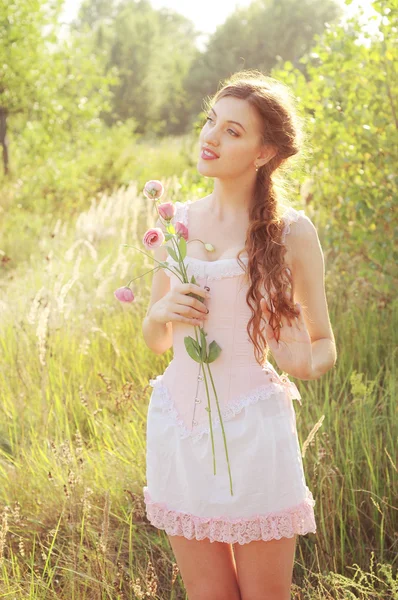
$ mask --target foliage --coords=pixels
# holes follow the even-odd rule
[[[311,205],[324,207],[319,226],[324,228],[330,244],[329,258],[335,265],[341,294],[350,289],[354,272],[364,299],[373,295],[382,309],[391,298],[398,281],[397,264],[397,218],[396,201],[398,178],[397,166],[398,154],[398,13],[394,8],[395,0],[380,0],[373,5],[380,14],[377,32],[370,32],[362,28],[358,18],[352,18],[344,25],[328,28],[324,35],[317,38],[317,44],[301,62],[305,67],[305,76],[289,62],[271,74],[292,86],[299,100],[301,110],[307,121],[310,141],[307,175],[311,184],[310,199]]]
[[[0,94],[1,108],[9,114],[27,113],[29,109],[38,110],[41,102],[45,102],[49,92],[45,86],[52,81],[48,81],[47,70],[52,71],[51,58],[47,51],[48,43],[55,42],[55,34],[51,26],[56,22],[61,6],[61,0],[53,3],[50,11],[47,0],[21,1],[11,0],[6,3],[0,3],[0,69]]]
[[[54,222],[68,220],[89,206],[91,201],[134,184],[139,189],[156,174],[157,179],[172,178],[176,199],[182,194],[191,193],[195,195],[210,190],[211,180],[203,180],[199,173],[186,168],[191,164],[195,144],[190,136],[174,138],[170,137],[160,140],[155,149],[152,143],[138,138],[132,132],[133,124],[127,122],[111,128],[103,126],[95,135],[92,131],[90,148],[64,144],[50,159],[43,163],[39,156],[31,165],[25,165],[22,176],[0,179],[2,189],[0,199],[0,275],[15,269],[19,263],[29,260],[37,246],[37,240],[54,226]],[[22,232],[24,239],[24,244],[15,244],[15,232]],[[23,161],[25,157],[17,155],[18,160]]]
[[[299,59],[309,51],[315,35],[323,31],[325,22],[333,22],[341,12],[340,6],[333,0],[325,0],[321,2],[314,0],[276,0],[255,0],[246,7],[237,8],[216,31],[211,37],[204,52],[198,52],[187,77],[186,86],[190,93],[190,111],[195,114],[200,110],[202,98],[207,95],[214,94],[220,81],[241,68],[256,69],[268,74],[272,68],[282,60],[289,60],[300,68]]]
[[[165,368],[171,355],[154,356],[142,340],[141,324],[147,308],[151,277],[136,279],[134,305],[122,305],[113,298],[113,290],[126,280],[153,268],[151,259],[122,244],[140,245],[142,234],[156,219],[154,206],[134,183],[110,196],[104,195],[73,217],[67,209],[34,237],[30,260],[18,264],[0,279],[0,557],[0,595],[18,598],[138,598],[147,592],[157,599],[185,597],[166,535],[152,527],[146,518],[141,494],[145,479],[145,425],[150,389],[147,381]],[[396,599],[396,575],[397,487],[398,471],[393,459],[397,435],[396,402],[396,357],[398,326],[398,302],[381,313],[374,305],[351,301],[348,310],[343,295],[332,295],[330,310],[339,351],[337,366],[320,380],[297,382],[304,402],[302,407],[295,406],[300,445],[306,448],[304,460],[307,481],[316,501],[317,535],[299,537],[291,597],[297,600]],[[196,188],[189,189],[189,178],[182,178],[184,195],[178,178],[163,179],[168,201],[196,196]],[[13,226],[23,246],[27,243],[22,220]],[[309,444],[310,432],[322,419],[322,426]],[[315,220],[321,219],[322,208],[317,206]],[[329,249],[327,237],[322,244]]]
[[[104,74],[112,67],[117,69],[120,79],[112,88],[113,94],[112,108],[103,116],[108,124],[131,118],[137,119],[137,133],[173,134],[186,131],[187,119],[186,105],[187,100],[183,82],[191,63],[194,51],[195,33],[193,25],[189,20],[175,12],[166,9],[154,10],[148,0],[102,4],[97,4],[96,0],[86,0],[73,27],[76,34],[92,31],[93,45],[100,53],[105,53]]]
[[[112,66],[117,69],[121,79],[112,87],[113,95],[112,109],[103,115],[109,125],[121,119],[134,117],[137,121],[137,132],[161,135],[187,132],[200,108],[201,99],[206,95],[215,92],[219,80],[239,68],[243,58],[246,67],[256,67],[267,71],[282,58],[296,62],[310,47],[314,34],[323,30],[325,21],[333,21],[341,11],[335,0],[326,0],[322,3],[306,0],[297,4],[296,0],[283,0],[276,2],[265,0],[255,0],[249,7],[239,8],[218,28],[203,51],[195,47],[196,34],[192,22],[169,9],[154,10],[148,0],[133,2],[101,2],[85,0],[73,27],[75,34],[92,32],[93,47],[105,53],[104,74]]]
[[[65,145],[73,143],[77,149],[90,144],[90,137],[102,127],[99,118],[101,111],[107,108],[110,95],[109,85],[116,80],[114,71],[109,72],[107,78],[100,74],[100,59],[92,53],[90,38],[82,36],[78,39],[71,38],[61,43],[56,44],[59,27],[58,19],[61,1],[54,2],[55,10],[49,11],[47,0],[35,0],[33,9],[30,0],[1,4],[3,13],[1,17],[6,26],[1,29],[0,60],[1,69],[0,102],[0,113],[4,116],[3,143],[6,125],[9,130],[9,146],[13,152],[13,145],[10,140],[17,141],[19,155],[25,157],[17,166],[22,169],[26,164],[40,160],[43,165],[48,160],[51,168],[52,157]],[[14,169],[11,162],[11,174]]]

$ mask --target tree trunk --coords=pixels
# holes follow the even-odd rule
[[[7,116],[8,114],[6,110],[0,107],[0,143],[3,149],[3,164],[4,174],[7,176],[9,173],[9,153],[8,149],[7,126]]]

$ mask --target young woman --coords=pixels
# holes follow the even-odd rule
[[[336,363],[336,348],[325,295],[323,254],[315,227],[304,211],[282,206],[273,185],[273,173],[300,149],[299,127],[290,92],[284,85],[256,71],[236,73],[211,99],[206,123],[200,133],[198,169],[203,176],[215,178],[212,194],[194,202],[178,203],[173,222],[181,222],[189,229],[186,262],[189,275],[194,274],[198,284],[182,283],[172,271],[161,269],[154,274],[150,304],[142,327],[146,343],[158,355],[173,346],[174,356],[164,372],[149,383],[153,386],[147,420],[147,484],[143,489],[149,521],[167,533],[190,600],[289,600],[297,536],[316,531],[313,495],[306,484],[297,433],[293,399],[302,400],[297,388],[287,375],[304,380],[318,379]],[[189,356],[183,338],[193,334],[193,325],[204,327],[209,345],[214,339],[223,350],[210,366],[223,420],[233,484],[232,495],[223,440],[214,396],[210,397],[217,471],[214,475],[206,389],[200,365]],[[154,251],[157,259],[175,264],[163,246]],[[280,376],[267,359],[269,349],[279,369],[287,374]],[[209,253],[204,244],[211,244],[215,250]]]

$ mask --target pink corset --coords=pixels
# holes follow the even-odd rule
[[[286,375],[280,376],[268,360],[261,367],[254,358],[254,347],[248,336],[246,327],[251,315],[251,310],[246,302],[247,283],[245,279],[245,273],[236,258],[231,258],[208,261],[187,256],[184,261],[189,279],[193,273],[200,287],[209,286],[212,297],[205,302],[210,311],[207,319],[203,324],[208,346],[214,339],[221,348],[221,354],[209,365],[223,421],[231,419],[245,407],[259,401],[272,402],[273,394],[284,393],[292,400],[296,399],[301,403],[301,396],[295,384]],[[173,344],[174,356],[164,372],[148,382],[158,392],[152,395],[151,401],[157,404],[172,417],[180,431],[181,437],[191,437],[196,440],[210,433],[206,384],[201,364],[196,362],[189,356],[184,343],[184,337],[189,336],[195,338],[194,325],[173,321]],[[221,426],[215,396],[207,366],[204,365],[209,393],[213,430]],[[173,220],[187,224],[185,204],[177,202],[177,211]],[[286,214],[284,236],[288,232],[289,222],[297,219],[301,211],[289,208]],[[179,280],[176,274],[165,269],[170,278],[171,289]],[[177,263],[169,255],[167,261],[171,270]],[[244,255],[241,259],[246,266],[248,259]]]

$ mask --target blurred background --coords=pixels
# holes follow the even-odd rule
[[[398,8],[398,0],[350,1],[333,0],[260,0],[183,2],[176,0],[0,0],[0,598],[185,598],[184,588],[165,535],[151,526],[145,518],[141,489],[145,482],[145,431],[150,379],[163,371],[172,356],[172,349],[161,356],[151,353],[142,339],[141,325],[149,300],[152,260],[126,243],[142,249],[142,235],[155,221],[155,208],[141,193],[147,179],[161,179],[166,191],[162,201],[200,198],[211,192],[213,181],[197,173],[198,134],[205,121],[203,100],[216,92],[222,80],[240,69],[257,69],[286,83],[293,92],[308,135],[305,147],[284,178],[283,191],[289,203],[309,216],[317,228],[325,258],[326,289],[339,358],[334,369],[317,381],[296,381],[304,401],[296,416],[308,485],[316,500],[317,534],[299,538],[291,596],[296,599],[397,599],[398,514],[397,455],[398,428],[396,358],[397,354]],[[113,291],[133,278],[134,304],[123,306],[114,299]]]

